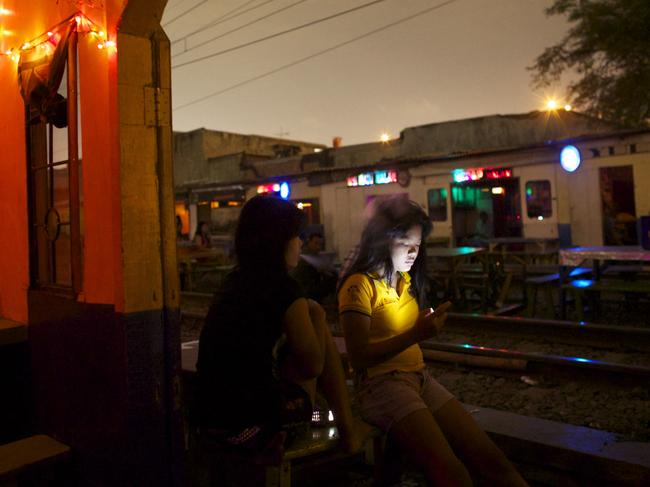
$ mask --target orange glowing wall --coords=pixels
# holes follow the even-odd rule
[[[6,57],[0,57],[0,99],[2,103],[0,114],[0,272],[0,316],[5,318],[23,323],[27,322],[27,297],[26,292],[29,280],[28,271],[27,199],[24,115],[24,105],[18,90],[15,63]]]
[[[117,54],[115,50],[98,49],[96,41],[87,35],[80,35],[78,44],[81,126],[83,153],[84,237],[84,277],[83,292],[80,298],[88,302],[120,305],[122,300],[121,239],[117,89]],[[27,304],[27,292],[29,284],[28,214],[25,129],[24,124],[24,107],[17,82],[16,63],[7,56],[0,56],[0,97],[2,108],[0,115],[0,224],[0,317],[24,323],[28,321]],[[0,52],[4,52],[40,35],[75,13],[77,2],[53,2],[49,0],[1,0],[0,28],[11,35],[0,35]],[[127,3],[122,0],[106,0],[103,8],[84,4],[83,13],[108,34],[109,38],[115,39],[118,22]]]

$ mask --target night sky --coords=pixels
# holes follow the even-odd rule
[[[542,108],[547,95],[563,96],[563,85],[554,86],[549,92],[534,91],[527,68],[543,49],[561,40],[569,26],[562,17],[546,17],[543,9],[551,4],[551,0],[385,0],[322,23],[183,66],[178,65],[207,56],[362,5],[372,0],[169,0],[162,23],[172,43],[174,130],[184,131],[202,127],[233,132],[271,136],[331,144],[332,137],[341,136],[344,145],[376,141],[383,131],[396,138],[401,130],[410,126],[478,116],[526,112]],[[431,11],[288,68],[284,66],[438,5]],[[228,88],[277,69],[276,73],[229,90]],[[243,25],[284,8],[289,8],[242,29]],[[213,23],[212,27],[188,36],[192,32]]]

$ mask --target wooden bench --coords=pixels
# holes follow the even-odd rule
[[[290,487],[292,480],[292,473],[296,468],[311,467],[320,464],[348,458],[352,456],[340,449],[337,428],[333,426],[313,426],[309,431],[295,439],[284,453],[281,463],[274,465],[258,465],[254,458],[241,455],[196,434],[190,439],[190,469],[193,475],[192,486],[228,485],[263,485],[267,487]],[[367,464],[375,465],[376,455],[381,451],[383,435],[377,430],[358,455],[364,455]]]
[[[0,445],[0,486],[5,487],[12,487],[21,485],[21,477],[48,473],[56,465],[60,464],[70,456],[70,447],[48,436],[39,434],[23,439]],[[34,482],[34,485],[47,485],[44,483]]]
[[[187,440],[190,466],[193,477],[191,485],[198,487],[214,485],[264,485],[268,487],[287,487],[291,485],[292,468],[297,465],[304,466],[351,457],[339,448],[339,439],[336,427],[332,425],[321,426],[314,423],[310,430],[302,436],[298,437],[285,452],[282,463],[278,465],[263,466],[255,465],[250,458],[234,453],[190,430]],[[195,366],[198,355],[198,340],[182,343],[181,354],[185,396],[193,386],[194,376],[196,372]],[[362,452],[367,463],[371,465],[378,464],[383,452],[383,434],[377,429],[366,443]],[[348,375],[350,371],[345,352],[345,345],[342,337],[334,337],[334,341],[342,355],[344,370]],[[185,397],[186,402],[192,398]],[[259,407],[265,407],[262,402]]]
[[[544,291],[545,301],[552,306],[553,300],[552,290],[559,284],[560,278],[559,271],[553,273],[540,275],[533,277],[528,277],[525,279],[526,293],[526,308],[525,315],[528,317],[533,317],[536,311],[538,291],[541,287]],[[588,268],[579,268],[572,269],[569,275],[569,279],[573,279],[590,274],[592,271]]]
[[[583,279],[569,282],[562,287],[569,290],[575,295],[576,312],[579,321],[584,321],[584,303],[583,299],[586,293],[599,293],[603,292],[620,293],[626,295],[636,295],[650,299],[650,280],[623,280],[605,279],[597,280]],[[598,304],[593,300],[594,306]]]

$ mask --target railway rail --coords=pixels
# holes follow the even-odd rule
[[[472,314],[449,313],[449,317],[441,335],[441,341],[431,340],[420,343],[428,362],[452,363],[465,367],[481,369],[500,369],[504,374],[508,371],[524,371],[528,374],[548,374],[573,380],[604,381],[609,384],[636,385],[643,386],[650,382],[650,362],[644,359],[645,365],[624,362],[635,361],[635,357],[645,357],[646,352],[650,351],[650,330],[632,327],[611,326],[578,322],[546,320]],[[567,351],[564,346],[564,355],[517,350],[516,339],[511,349],[483,345],[480,339],[469,339],[474,343],[452,343],[456,337],[476,335],[487,336],[516,337],[534,341],[538,340],[577,347]],[[201,293],[183,293],[183,305],[190,307],[181,312],[185,319],[202,321],[213,295]],[[591,353],[591,349],[614,349],[622,351],[618,356],[637,353],[632,359],[612,361],[596,359],[597,353]],[[491,338],[487,342],[499,342],[499,338]]]

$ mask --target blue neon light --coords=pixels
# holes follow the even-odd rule
[[[573,282],[572,280],[572,285],[579,288],[586,288],[591,286],[594,282],[591,280],[574,280]]]
[[[560,162],[561,166],[565,171],[569,172],[573,172],[577,170],[581,163],[581,156],[580,151],[574,145],[569,145],[564,147],[561,151],[560,156]]]
[[[290,187],[288,183],[283,181],[280,185],[280,197],[285,200],[289,199],[290,191]]]
[[[571,360],[579,362],[588,363],[596,363],[596,361],[584,358],[578,357],[569,357]]]

